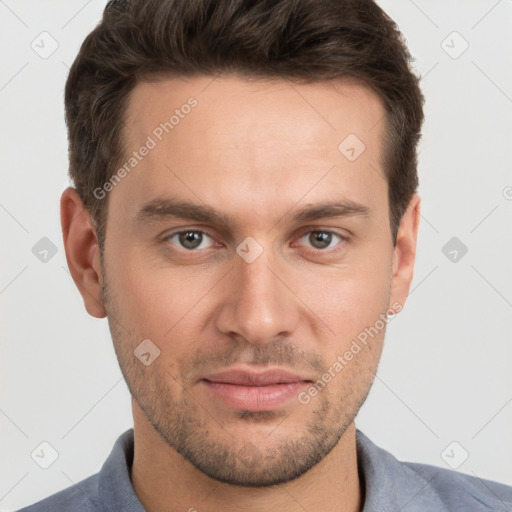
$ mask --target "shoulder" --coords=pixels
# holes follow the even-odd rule
[[[135,493],[130,481],[130,469],[133,460],[134,444],[133,429],[129,429],[118,437],[108,457],[99,472],[63,490],[18,511],[19,512],[103,512],[110,511],[137,512],[145,512]]]
[[[490,510],[498,511],[499,510],[508,511],[512,510],[512,487],[504,484],[448,469],[425,464],[406,462],[401,462],[407,469],[424,480],[450,511],[464,505],[473,507],[478,503],[483,511],[486,507]]]
[[[390,511],[399,510],[421,512],[434,511],[438,512],[459,511],[483,512],[488,511],[512,511],[512,487],[507,485],[484,479],[449,469],[426,464],[399,461],[390,453],[375,444],[358,429],[357,439],[358,463],[365,490],[365,511],[381,510]]]
[[[19,510],[18,512],[74,512],[78,511],[83,512],[98,512],[103,510],[99,498],[98,487],[99,475],[97,474],[85,479],[36,503]]]

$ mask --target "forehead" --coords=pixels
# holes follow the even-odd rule
[[[174,126],[194,123],[194,129],[203,137],[227,135],[231,137],[236,133],[236,141],[244,137],[247,144],[264,138],[270,144],[276,131],[280,139],[294,143],[318,142],[317,138],[325,132],[340,132],[348,130],[368,140],[368,125],[374,126],[384,117],[384,109],[381,101],[374,92],[362,84],[348,79],[299,84],[283,79],[243,78],[236,75],[223,75],[215,78],[201,75],[195,77],[181,77],[164,79],[156,82],[139,82],[130,95],[126,115],[128,128],[125,134],[126,138],[135,141],[154,131],[159,124],[169,120],[174,113],[181,120]],[[183,124],[183,108],[192,97],[197,103],[190,120]],[[173,129],[173,135],[179,137],[179,131]]]
[[[269,210],[277,207],[276,198],[295,202],[306,193],[313,202],[315,195],[337,199],[338,193],[354,194],[360,197],[346,197],[364,203],[365,197],[371,203],[376,192],[386,193],[386,186],[381,165],[381,144],[385,111],[381,100],[368,87],[349,81],[336,81],[299,84],[285,80],[257,80],[225,75],[220,77],[200,76],[184,78],[170,78],[151,83],[139,82],[130,95],[126,113],[124,139],[128,156],[151,140],[152,148],[112,193],[113,201],[123,189],[126,205],[136,205],[163,195],[185,196],[218,208],[231,206],[234,213],[245,204],[264,206],[265,200]]]

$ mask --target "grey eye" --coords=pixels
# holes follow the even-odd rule
[[[309,235],[308,239],[312,246],[317,249],[323,249],[329,246],[332,241],[332,237],[333,233],[325,231],[312,231]]]
[[[185,232],[178,233],[179,241],[181,245],[185,248],[190,249],[194,249],[198,248],[203,240],[203,233],[198,231],[183,231]]]

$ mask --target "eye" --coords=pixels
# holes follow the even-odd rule
[[[301,236],[300,240],[304,239],[309,243],[312,248],[319,250],[323,250],[332,248],[339,244],[330,245],[338,239],[340,243],[346,240],[346,238],[332,231],[324,230],[313,230],[315,231],[310,231]]]
[[[180,246],[180,248],[186,249],[191,251],[193,250],[204,249],[208,247],[205,243],[207,239],[212,240],[211,237],[202,231],[198,230],[187,230],[183,231],[177,232],[166,237],[164,240],[167,240],[176,245],[176,244]]]

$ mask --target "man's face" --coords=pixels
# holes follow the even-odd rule
[[[268,485],[289,480],[306,472],[331,451],[352,421],[366,397],[376,370],[384,338],[383,315],[400,297],[393,296],[392,278],[394,261],[386,180],[381,163],[384,107],[375,95],[363,86],[348,83],[300,85],[283,82],[253,82],[226,76],[212,81],[211,76],[138,84],[131,95],[126,120],[127,159],[151,138],[149,153],[110,191],[105,251],[103,257],[106,290],[104,301],[119,362],[135,401],[164,440],[196,467],[213,478],[238,485]],[[259,374],[269,369],[287,370],[296,377],[267,374],[269,381],[239,383],[240,374],[216,375],[232,369]],[[326,212],[297,217],[298,211],[340,202],[336,217]],[[133,354],[141,342],[147,339],[144,359],[153,359],[153,343],[161,353],[148,367]],[[356,353],[353,341],[370,326],[372,334]],[[157,128],[179,109],[178,120],[168,132]],[[192,216],[204,207],[218,214],[218,218]],[[177,215],[171,203],[197,205]],[[191,96],[198,102],[192,108],[182,108]],[[314,394],[310,386],[318,380],[323,382]],[[342,357],[349,350],[354,357]]]

